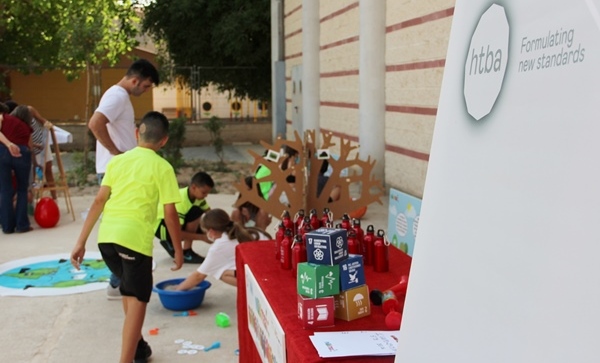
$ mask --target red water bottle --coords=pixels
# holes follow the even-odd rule
[[[352,229],[355,231],[358,242],[361,247],[361,251],[364,238],[364,232],[362,228],[361,227],[361,220],[356,218],[352,220]]]
[[[294,231],[294,223],[291,218],[288,210],[284,210],[282,214],[282,218],[281,218],[285,228],[291,230],[293,237]]]
[[[285,232],[284,237],[281,243],[280,253],[280,257],[281,268],[288,270],[292,268],[291,249],[292,242],[292,238],[293,238],[291,229],[286,229]]]
[[[310,222],[310,218],[309,216],[305,216],[301,227],[298,232],[298,233],[304,240],[305,233],[311,231],[312,229]]]
[[[344,213],[341,220],[341,228],[348,230],[352,229],[351,228],[351,224],[349,215],[346,213]]]
[[[315,209],[311,209],[310,214],[310,223],[313,230],[320,228],[320,223],[321,223],[317,215],[317,210]]]
[[[292,246],[292,262],[291,260],[292,268],[292,273],[295,278],[297,274],[297,264],[303,262],[307,262],[307,253],[305,245],[301,236],[297,235],[294,238],[294,242]]]
[[[281,243],[284,237],[285,229],[283,222],[280,222],[278,226],[277,230],[275,234],[276,249],[275,256],[277,261],[280,261],[280,255]]]
[[[385,233],[383,229],[378,229],[373,248],[374,252],[374,272],[389,272],[389,243],[384,239]]]
[[[363,260],[365,265],[374,265],[374,252],[373,250],[375,239],[374,225],[368,225],[363,240],[362,248],[363,250]]]
[[[348,253],[351,254],[360,254],[361,252],[359,244],[357,239],[354,230],[349,230],[351,231],[348,231],[347,243],[348,247]]]
[[[329,208],[325,207],[323,210],[323,214],[320,221],[320,226],[326,228],[330,228],[333,220],[333,216]]]
[[[294,223],[295,227],[294,231],[294,235],[298,233],[300,233],[299,232],[304,221],[305,214],[304,209],[299,209],[295,216],[294,217]]]

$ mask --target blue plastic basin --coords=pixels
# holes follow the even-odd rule
[[[177,311],[184,311],[194,309],[198,307],[202,304],[206,291],[211,285],[211,283],[205,280],[198,284],[196,288],[185,291],[181,291],[165,290],[164,288],[170,285],[175,285],[184,281],[184,278],[178,278],[176,279],[170,279],[157,283],[153,289],[153,291],[157,293],[162,304],[167,309]]]

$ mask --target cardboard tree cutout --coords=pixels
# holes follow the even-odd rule
[[[261,167],[269,168],[270,174],[259,178],[252,178],[251,189],[246,185],[243,179],[234,185],[241,195],[235,204],[236,208],[246,202],[250,202],[270,214],[279,218],[286,209],[293,217],[301,208],[307,213],[312,209],[316,209],[319,217],[324,208],[329,208],[335,219],[339,219],[342,215],[375,202],[382,204],[381,200],[384,190],[382,182],[370,175],[376,162],[369,157],[365,160],[360,160],[358,152],[350,159],[350,153],[359,147],[340,137],[339,157],[335,158],[331,155],[330,148],[337,145],[333,140],[333,134],[321,132],[322,142],[317,145],[316,131],[307,130],[303,141],[297,131],[294,135],[294,140],[277,139],[273,145],[260,141],[267,151],[262,156],[251,150],[247,150],[254,158],[253,171]],[[329,162],[329,175],[321,193],[317,196],[317,189],[320,171],[325,162]],[[266,199],[259,194],[261,183],[273,183]],[[332,191],[339,187],[340,200],[329,200]],[[283,150],[290,150],[298,154],[291,156]],[[287,182],[291,179],[296,179],[292,182]]]

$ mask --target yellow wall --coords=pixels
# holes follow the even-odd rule
[[[25,75],[16,71],[9,72],[12,99],[21,104],[28,104],[33,106],[46,118],[53,121],[61,121],[84,120],[86,113],[86,105],[87,85],[85,72],[76,80],[69,82],[62,71],[50,71],[39,75],[34,74]],[[116,66],[111,68],[106,67],[101,70],[101,93],[105,92],[109,87],[117,83],[125,74],[132,61],[127,56],[123,56],[121,60]],[[141,119],[146,112],[153,110],[153,103],[152,90],[139,97],[131,97],[136,120]],[[153,61],[152,55],[136,49],[132,54],[137,57],[142,57]],[[90,109],[89,116],[94,112]]]
[[[17,72],[10,72],[12,93],[12,99],[21,104],[29,104],[33,106],[45,117],[51,120],[56,121],[85,120],[86,111],[86,78],[84,73],[78,80],[69,82],[64,74],[60,71],[52,71],[39,75],[31,74],[27,75]],[[139,97],[131,97],[135,112],[135,117],[139,120],[147,112],[153,109],[151,90]],[[125,73],[127,69],[106,69],[102,71],[101,88],[102,93],[121,79]]]

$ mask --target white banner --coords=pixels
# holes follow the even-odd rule
[[[598,0],[545,0],[493,1],[458,0],[456,4],[414,255],[396,362],[425,363],[466,363],[599,362],[600,346],[597,341],[600,322],[600,143],[600,17]]]

